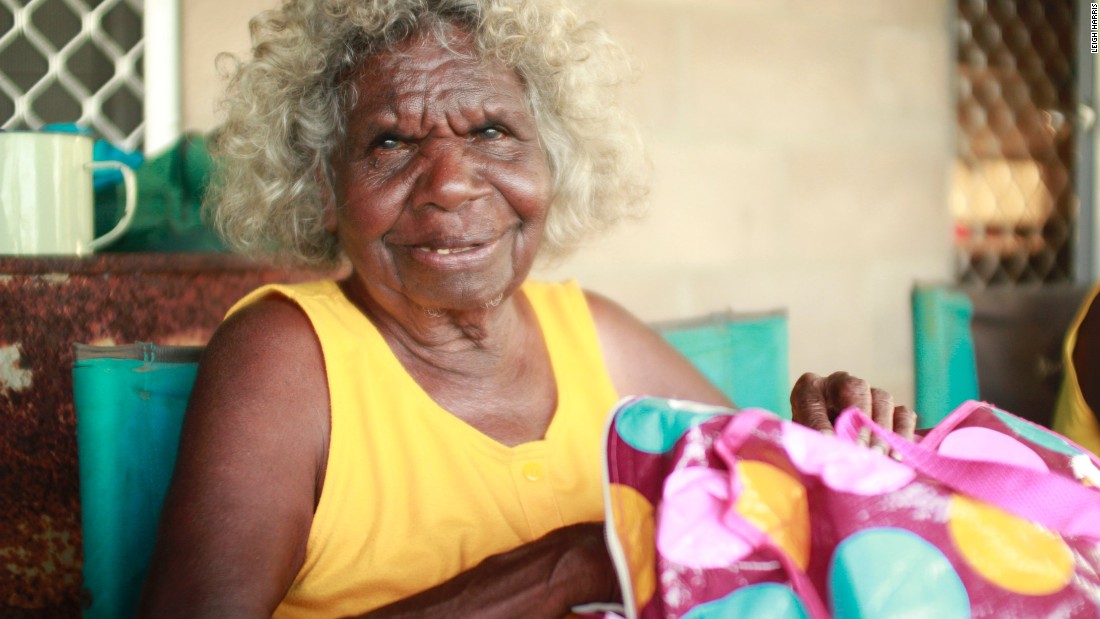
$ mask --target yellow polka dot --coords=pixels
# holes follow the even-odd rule
[[[1038,525],[1013,515],[999,508],[971,498],[956,495],[951,500],[948,511],[948,527],[955,546],[971,567],[989,581],[1009,591],[1029,595],[1047,595],[1058,591],[1069,583],[1074,571],[1074,562],[1072,551],[1059,536]]]
[[[633,592],[637,609],[641,609],[654,595],[656,588],[655,566],[656,562],[654,506],[636,490],[628,486],[620,484],[612,484],[610,488],[611,502],[615,528],[619,540],[625,551],[633,583]]]
[[[771,465],[761,462],[744,460],[737,463],[736,470],[742,485],[742,490],[735,504],[735,511],[751,524],[768,535],[770,539],[787,553],[801,569],[805,569],[808,563],[810,548],[810,532],[806,491],[800,482],[783,471]]]

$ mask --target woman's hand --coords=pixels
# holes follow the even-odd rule
[[[916,428],[917,415],[906,406],[895,406],[891,395],[884,390],[870,387],[867,382],[844,372],[836,372],[825,377],[810,373],[803,374],[794,385],[791,394],[792,413],[794,421],[826,433],[832,433],[836,417],[845,409],[854,406],[870,416],[877,424],[911,440]],[[861,441],[885,452],[887,447],[876,439],[861,435]]]
[[[559,619],[569,614],[572,607],[595,603],[621,603],[621,594],[614,567],[605,544],[604,523],[576,524],[557,529],[538,539],[507,552],[489,557],[475,567],[437,586],[361,616],[357,619],[418,619],[424,617],[477,617],[481,619],[521,617],[533,619]]]

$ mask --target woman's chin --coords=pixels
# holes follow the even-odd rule
[[[467,312],[497,307],[521,285],[525,274],[517,273],[512,264],[507,264],[465,273],[434,273],[425,277],[423,273],[406,273],[412,277],[402,277],[400,289],[413,304],[437,312]]]
[[[501,285],[472,288],[467,286],[454,286],[434,287],[430,290],[410,290],[408,297],[413,303],[421,308],[430,315],[436,315],[482,311],[500,306],[504,300],[511,295],[516,286]]]

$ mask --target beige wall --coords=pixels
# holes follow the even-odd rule
[[[646,320],[686,317],[727,308],[742,311],[786,307],[790,317],[792,378],[804,371],[848,370],[892,391],[900,402],[913,401],[911,333],[908,294],[913,281],[949,278],[951,256],[946,180],[951,159],[950,64],[946,0],[896,0],[888,3],[857,0],[603,0],[589,7],[640,60],[644,76],[629,90],[629,105],[642,120],[655,170],[651,212],[643,222],[627,224],[541,276],[573,278],[618,300]],[[212,62],[218,50],[246,51],[246,17],[272,0],[187,0],[184,17],[185,126],[207,130],[215,125],[214,103],[220,84]]]

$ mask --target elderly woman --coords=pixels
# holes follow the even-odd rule
[[[605,416],[621,395],[639,393],[729,404],[684,358],[619,305],[570,283],[550,284],[526,280],[536,256],[561,256],[586,236],[627,213],[642,195],[635,135],[605,92],[619,81],[624,57],[603,31],[554,0],[289,0],[253,21],[254,60],[239,68],[232,85],[228,118],[219,140],[224,169],[217,185],[217,220],[226,237],[253,253],[275,253],[318,268],[349,264],[351,274],[338,281],[261,288],[237,305],[208,345],[193,395],[141,609],[148,617],[339,617],[343,616],[560,617],[579,604],[617,601],[618,592],[601,531],[600,444]],[[910,425],[912,415],[846,374],[802,377],[792,397],[798,417],[823,429],[839,408],[856,403],[887,425]]]

